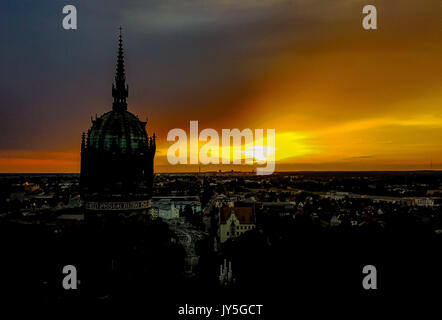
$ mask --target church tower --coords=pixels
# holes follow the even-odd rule
[[[146,122],[142,121],[135,115],[128,111],[127,101],[128,95],[128,88],[126,84],[122,33],[120,28],[115,80],[112,86],[112,95],[113,99],[112,110],[92,120],[92,124],[87,133],[82,133],[81,150],[81,167],[80,182],[81,194],[87,214],[106,215],[129,215],[133,213],[147,213],[151,203],[154,155],[156,150],[155,135],[149,136],[146,130]]]

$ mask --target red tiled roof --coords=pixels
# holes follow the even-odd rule
[[[240,222],[242,224],[255,224],[255,217],[253,213],[253,208],[251,207],[222,207],[220,210],[220,222],[221,224],[225,224],[228,219],[233,212],[237,218]]]

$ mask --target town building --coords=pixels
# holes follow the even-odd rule
[[[256,220],[254,212],[253,207],[223,207],[219,209],[219,234],[220,242],[223,243],[229,239],[233,239],[246,232],[255,229],[256,225]]]
[[[165,199],[161,200],[157,200],[153,201],[151,210],[150,211],[152,218],[156,218],[158,217],[164,219],[174,219],[179,218],[179,209],[175,206],[174,202],[173,202],[168,199]]]

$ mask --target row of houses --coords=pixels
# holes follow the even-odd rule
[[[342,200],[346,198],[355,199],[369,199],[376,203],[382,202],[387,203],[400,204],[406,206],[412,206],[429,207],[440,206],[442,203],[442,198],[438,197],[402,197],[384,196],[362,195],[346,192],[341,192],[333,191],[325,194],[323,197],[335,200]]]

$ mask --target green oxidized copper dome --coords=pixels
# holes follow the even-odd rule
[[[88,147],[93,150],[102,151],[112,151],[124,153],[131,153],[142,150],[148,143],[148,138],[145,128],[146,122],[140,121],[136,116],[129,112],[124,110],[120,111],[114,111],[114,110],[104,114],[100,117],[94,120],[93,119],[93,124],[88,134]]]

